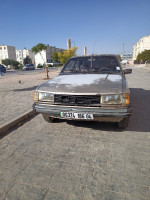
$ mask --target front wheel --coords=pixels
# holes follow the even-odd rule
[[[129,119],[129,117],[127,117],[125,118],[119,122],[118,123],[118,127],[122,129],[124,129],[128,127]]]
[[[48,114],[42,114],[43,117],[46,122],[52,123],[56,121],[56,118],[51,117],[50,118]]]

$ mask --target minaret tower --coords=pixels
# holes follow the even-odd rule
[[[84,50],[84,55],[87,55],[87,47],[85,45]]]
[[[70,38],[68,38],[67,43],[67,49],[71,49],[71,42]]]

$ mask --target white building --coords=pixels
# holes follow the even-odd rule
[[[28,56],[31,58],[32,62],[32,64],[35,64],[35,55],[34,54],[31,50],[25,49],[21,50],[16,50],[16,57],[17,61],[21,63],[22,64],[23,64],[23,60]]]
[[[17,60],[16,59],[16,51],[15,47],[11,46],[2,45],[1,47],[0,45],[0,60],[7,59]]]
[[[135,61],[138,55],[139,54],[145,50],[150,50],[150,35],[148,36],[146,36],[140,39],[133,47],[133,61]]]
[[[42,51],[41,52],[36,54],[35,57],[35,64],[37,68],[38,64],[44,65],[42,64],[47,63],[48,63],[48,64],[56,62],[53,60],[53,53],[56,52],[62,52],[65,50],[63,49],[62,49],[50,46],[47,46],[47,49]]]
[[[16,50],[16,60],[22,64],[23,63],[23,59],[22,50]]]

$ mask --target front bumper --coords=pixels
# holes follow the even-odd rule
[[[93,107],[81,107],[57,105],[49,105],[34,103],[33,106],[33,110],[39,113],[46,114],[47,114],[51,117],[57,118],[61,118],[60,116],[60,112],[68,112],[93,114],[94,119],[92,120],[98,121],[115,122],[119,122],[126,117],[130,116],[132,112],[132,111],[131,107],[121,108],[109,108]]]

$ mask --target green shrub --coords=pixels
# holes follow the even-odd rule
[[[48,67],[53,67],[53,65],[52,64],[48,64]]]
[[[23,67],[23,66],[24,65],[20,64],[18,66],[21,71]]]
[[[38,63],[37,68],[43,68],[43,65],[39,64]]]

